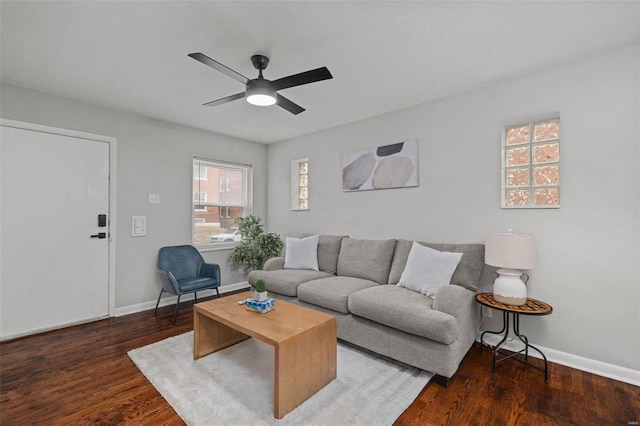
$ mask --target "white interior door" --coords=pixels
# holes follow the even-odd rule
[[[98,215],[109,213],[110,143],[37,131],[2,126],[0,141],[0,338],[7,338],[108,316],[109,312],[109,224],[99,228]]]

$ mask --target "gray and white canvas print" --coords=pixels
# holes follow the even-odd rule
[[[343,181],[343,191],[360,191],[418,186],[418,140],[409,140],[404,142],[388,145],[380,146],[364,150],[352,152],[343,155],[342,161]]]

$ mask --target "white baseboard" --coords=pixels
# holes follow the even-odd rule
[[[107,315],[102,317],[90,318],[61,324],[37,328],[26,331],[15,333],[11,333],[4,335],[0,337],[0,342],[8,341],[28,336],[47,332],[59,329],[73,326],[92,322],[97,321],[104,319],[109,318]]]
[[[542,351],[546,356],[548,361],[560,364],[601,376],[638,386],[640,386],[640,371],[603,362],[579,356],[534,344],[534,346]],[[508,340],[503,348],[506,350],[515,352],[520,350],[525,346],[517,338],[512,340]],[[486,343],[493,345],[497,344],[503,336],[487,335],[484,339]],[[543,359],[535,350],[530,350],[528,355],[539,359]],[[479,336],[476,341],[480,342]]]
[[[116,308],[115,315],[117,317],[152,309],[154,309],[158,299],[142,303]],[[247,281],[226,285],[219,287],[219,292],[222,294],[238,290],[247,289],[250,287]],[[160,301],[159,307],[170,305],[175,305],[178,297],[174,295],[169,297],[163,298]],[[216,290],[205,290],[198,293],[198,299],[216,295]],[[192,294],[188,294],[181,297],[181,302],[185,301],[194,300],[194,295]]]

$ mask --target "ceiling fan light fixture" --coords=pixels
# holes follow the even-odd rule
[[[216,106],[244,98],[251,104],[261,106],[268,106],[276,104],[287,111],[295,115],[305,112],[304,108],[276,92],[280,90],[308,84],[333,78],[328,69],[323,67],[288,76],[271,81],[264,78],[263,73],[269,62],[269,58],[263,55],[253,55],[250,60],[259,73],[258,78],[250,79],[201,53],[197,52],[187,55],[190,57],[244,84],[246,91],[202,104],[206,106]]]
[[[259,106],[268,106],[272,105],[276,103],[276,92],[268,87],[258,86],[253,86],[246,89],[246,100],[251,104]]]

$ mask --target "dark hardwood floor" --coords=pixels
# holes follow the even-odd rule
[[[184,423],[127,356],[128,351],[193,329],[191,302],[182,305],[175,328],[172,324],[172,307],[161,308],[157,317],[150,311],[80,325],[6,342],[0,344],[0,426],[37,424],[56,425],[94,424],[101,425],[138,424],[161,425],[179,425]],[[543,373],[512,360],[499,364],[496,375],[491,374],[491,354],[475,345],[469,352],[451,386],[447,389],[430,382],[412,404],[396,421],[397,425],[637,425],[640,418],[640,388],[556,364],[551,364],[549,384],[544,382]]]

